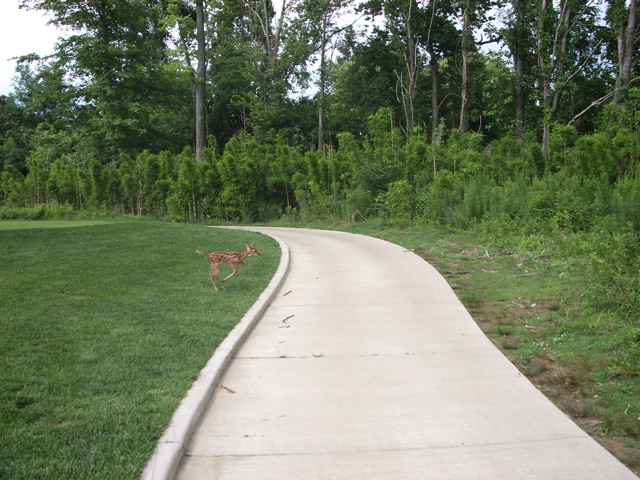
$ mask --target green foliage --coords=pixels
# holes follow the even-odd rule
[[[407,180],[398,180],[391,183],[384,197],[384,207],[383,216],[389,220],[389,224],[404,227],[409,226],[413,215],[413,191]]]
[[[588,285],[588,292],[586,298],[590,306],[595,309],[615,312],[627,316],[636,317],[640,312],[640,232],[630,226],[619,232],[600,232],[591,244],[589,272],[593,282]]]
[[[423,221],[461,226],[465,223],[464,219],[459,215],[458,209],[464,197],[464,186],[460,177],[447,170],[440,170],[433,179],[432,183],[417,192],[417,198],[416,213]]]

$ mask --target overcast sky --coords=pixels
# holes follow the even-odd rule
[[[44,56],[53,52],[54,44],[61,33],[52,26],[46,25],[48,18],[43,15],[41,11],[28,11],[24,9],[19,9],[19,0],[0,0],[0,95],[7,95],[13,91],[12,80],[16,75],[15,70],[16,63],[11,58],[33,53]]]

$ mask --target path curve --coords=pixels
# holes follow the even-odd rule
[[[399,246],[369,237],[338,232],[300,229],[247,228],[280,238],[290,248],[291,264],[281,286],[261,318],[231,360],[187,447],[176,478],[180,480],[215,479],[361,479],[498,480],[502,479],[629,480],[638,478],[559,410],[522,375],[483,334],[441,275],[423,259]]]

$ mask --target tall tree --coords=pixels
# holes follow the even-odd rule
[[[306,15],[307,3],[314,3],[318,0],[283,0],[276,11],[271,0],[251,0],[242,2],[243,18],[237,35],[244,39],[240,45],[244,52],[248,67],[245,72],[246,78],[253,87],[252,98],[246,100],[251,111],[249,122],[254,129],[264,131],[273,129],[280,122],[285,122],[287,97],[297,87],[305,87],[309,77],[307,67],[310,57],[318,50],[320,26],[315,17]]]
[[[160,24],[164,14],[163,3],[159,0],[22,0],[22,5],[48,11],[52,14],[52,23],[70,30],[71,34],[58,45],[55,56],[64,66],[67,78],[71,79],[77,93],[76,103],[90,107],[93,111],[87,120],[85,127],[87,133],[106,160],[117,158],[118,151],[136,151],[143,145],[167,149],[176,138],[174,128],[182,97],[173,89],[174,78],[166,68],[166,34]]]
[[[476,41],[474,35],[474,31],[487,27],[491,28],[490,19],[488,15],[489,11],[496,6],[494,0],[458,0],[455,5],[458,18],[458,22],[461,26],[460,47],[460,76],[461,76],[460,99],[459,131],[464,132],[467,130],[470,104],[469,93],[469,56],[477,50],[479,45],[497,42],[498,38],[494,35],[488,32],[487,40],[482,34],[480,40]]]
[[[203,150],[206,146],[206,139],[207,135],[206,126],[206,105],[205,100],[207,64],[206,57],[205,26],[205,14],[203,0],[196,0],[195,4],[196,10],[196,27],[197,59],[198,65],[195,86],[195,156],[198,163],[202,162],[203,158]]]
[[[626,93],[632,80],[632,69],[634,58],[638,51],[637,44],[639,40],[640,32],[640,26],[638,22],[637,0],[629,0],[629,5],[627,8],[624,0],[609,0],[609,6],[607,14],[610,23],[615,32],[617,40],[617,57],[618,69],[615,87],[614,101],[619,105],[623,103],[626,99]]]
[[[516,142],[520,145],[524,143],[525,114],[525,106],[526,106],[524,85],[526,81],[525,77],[526,67],[525,62],[529,52],[529,29],[527,13],[527,4],[526,0],[511,0],[511,7],[509,13],[505,22],[506,26],[504,33],[513,60],[514,70],[514,134]]]
[[[348,26],[339,26],[336,22],[340,15],[354,0],[320,0],[317,4],[310,2],[306,5],[308,14],[315,12],[320,18],[319,22],[321,26],[320,31],[319,51],[320,57],[319,73],[318,112],[318,150],[323,150],[324,146],[324,123],[327,80],[328,77],[327,72],[328,65],[327,56],[331,47],[331,44],[338,35],[345,30]]]
[[[381,107],[390,107],[394,109],[394,117],[402,118],[403,113],[399,108],[395,92],[396,78],[394,72],[403,68],[401,59],[390,35],[386,30],[375,28],[364,42],[357,42],[355,32],[350,32],[340,47],[340,54],[331,75],[332,89],[331,94],[327,99],[327,116],[339,130],[349,132],[357,138],[364,134],[370,116],[375,114]]]
[[[385,21],[385,28],[393,35],[398,46],[403,60],[404,68],[400,71],[395,72],[397,79],[397,95],[404,112],[405,120],[405,130],[409,134],[416,125],[416,115],[415,102],[419,76],[424,62],[416,29],[419,13],[419,7],[414,0],[370,0],[361,6],[370,16],[382,16]]]
[[[559,117],[559,109],[562,93],[592,58],[599,45],[583,41],[583,38],[595,38],[598,14],[597,1],[579,2],[575,0],[561,0],[555,4],[550,0],[541,0],[537,10],[533,14],[537,16],[535,29],[540,99],[542,114],[542,153],[548,153],[552,123],[563,120]]]
[[[431,76],[431,124],[432,134],[437,131],[440,119],[440,107],[443,100],[439,98],[440,64],[444,57],[453,58],[458,36],[455,26],[453,6],[452,2],[433,0],[424,3],[413,0],[369,0],[359,7],[371,16],[382,16],[385,21],[385,29],[393,35],[403,62],[403,71],[396,71],[398,96],[398,100],[403,107],[406,130],[408,134],[417,125],[416,112],[416,96],[419,89],[420,72],[425,66],[427,58]]]
[[[464,133],[467,128],[469,106],[468,89],[468,62],[469,52],[473,40],[473,36],[471,30],[471,22],[470,18],[471,0],[463,0],[461,7],[462,12],[461,15],[462,32],[461,41],[461,101],[459,127],[459,132]]]

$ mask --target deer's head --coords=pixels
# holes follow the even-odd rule
[[[247,256],[255,255],[256,256],[260,256],[260,253],[253,247],[253,243],[249,245],[246,245],[245,243],[246,251],[248,254]]]

